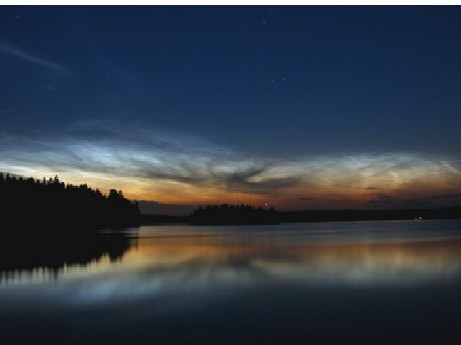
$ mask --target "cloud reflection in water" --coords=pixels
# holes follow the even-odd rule
[[[16,299],[32,297],[37,304],[51,296],[58,302],[82,305],[145,300],[171,306],[176,305],[183,308],[187,303],[202,303],[251,289],[257,289],[265,286],[292,285],[310,287],[358,287],[389,286],[400,287],[444,283],[461,278],[461,238],[456,238],[456,223],[442,222],[445,231],[427,231],[412,222],[362,223],[315,224],[301,224],[276,227],[259,227],[237,231],[232,227],[220,229],[215,228],[165,227],[141,227],[141,237],[120,262],[111,263],[106,260],[84,267],[70,267],[52,279],[44,274],[42,282],[35,281],[33,291],[22,279],[0,286],[0,296]],[[180,297],[181,303],[170,303]],[[416,231],[417,236],[410,231]]]

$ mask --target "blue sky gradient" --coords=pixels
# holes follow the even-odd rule
[[[374,208],[461,204],[461,156],[459,149],[461,70],[461,8],[457,6],[162,6],[134,7],[106,6],[1,6],[0,11],[0,170],[39,178],[56,174],[71,183],[87,182],[104,190],[111,186],[123,190],[128,197],[172,204],[201,204],[211,202],[270,203],[284,209],[370,207]]]

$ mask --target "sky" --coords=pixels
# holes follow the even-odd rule
[[[461,6],[67,6],[0,6],[0,171],[37,178],[59,176],[62,181],[75,184],[86,183],[105,192],[112,188],[121,189],[128,198],[148,201],[151,212],[183,213],[194,207],[211,203],[267,204],[281,210],[431,207],[461,205],[461,158],[459,133],[461,126]]]

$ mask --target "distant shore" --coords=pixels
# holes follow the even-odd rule
[[[141,214],[140,219],[142,225],[157,224],[173,224],[206,225],[246,225],[292,223],[327,222],[346,221],[413,220],[419,221],[433,219],[461,219],[461,207],[452,207],[450,208],[385,210],[317,210],[295,211],[273,211],[270,219],[259,219],[255,218],[248,221],[241,221],[223,218],[221,219],[215,217],[212,219],[203,218],[198,221],[193,219],[191,215],[178,216],[151,214]]]

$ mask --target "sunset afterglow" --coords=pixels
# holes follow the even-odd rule
[[[85,183],[106,193],[111,188],[122,190],[128,198],[168,205],[199,205],[218,203],[269,205],[285,210],[320,209],[435,207],[461,204],[461,157],[459,151],[460,103],[459,8],[339,7],[233,7],[191,7],[186,10],[172,7],[134,7],[122,9],[126,20],[120,25],[120,8],[68,8],[64,7],[47,8],[2,8],[0,24],[0,61],[2,65],[3,96],[0,102],[0,171],[38,179],[58,176],[63,182],[75,184]]]

